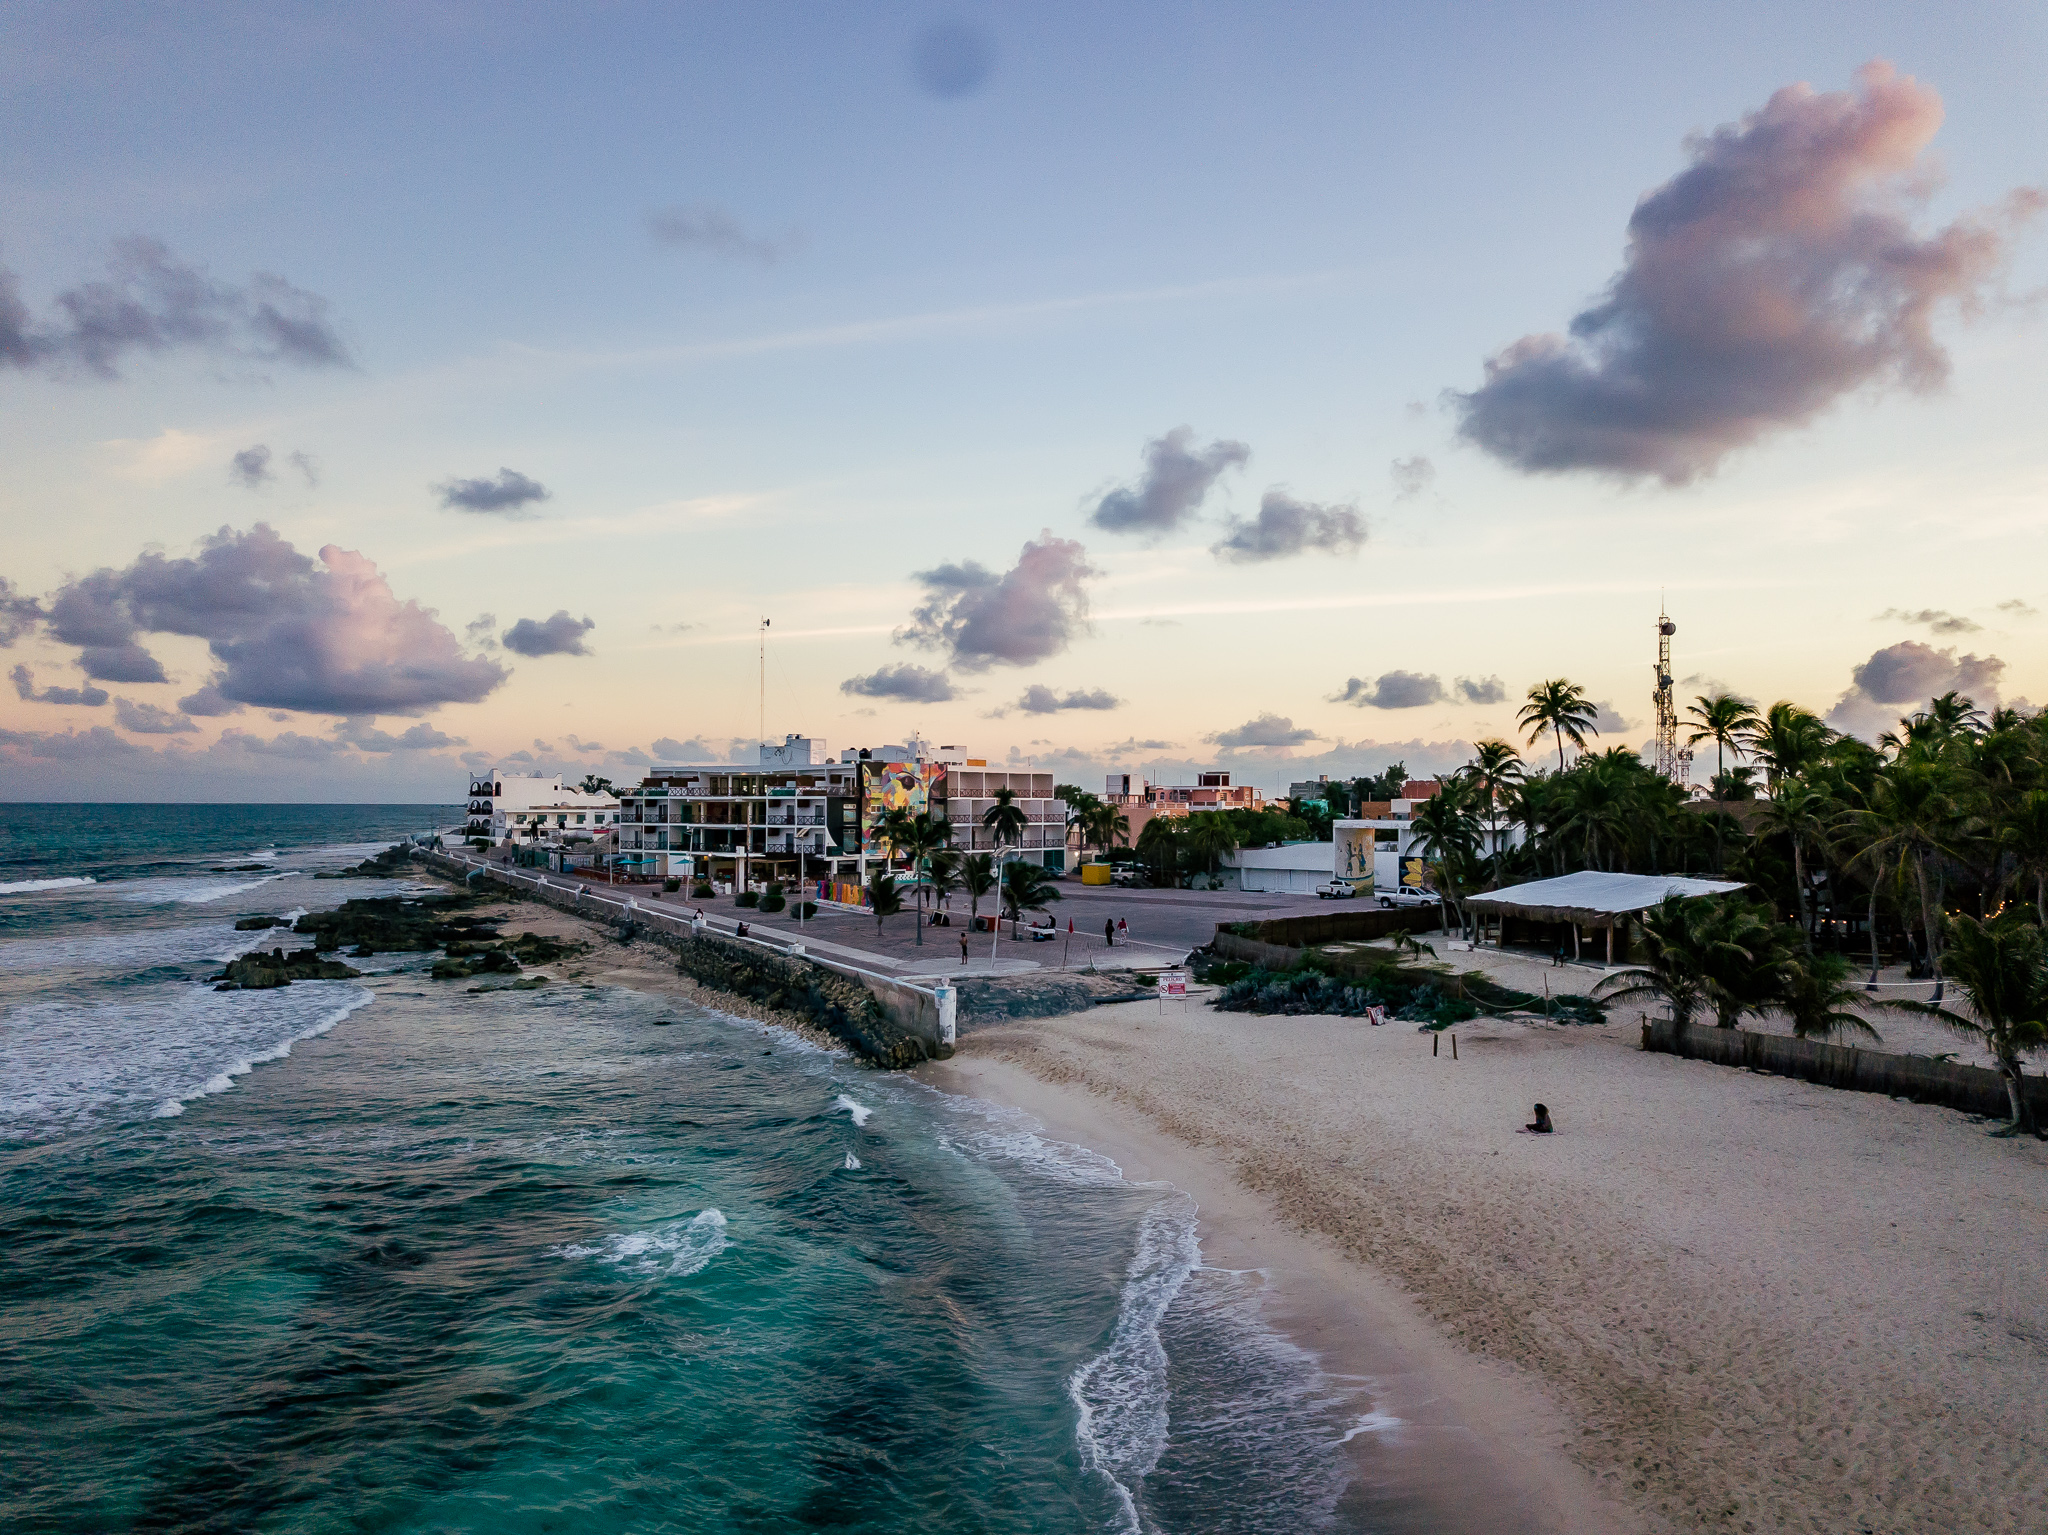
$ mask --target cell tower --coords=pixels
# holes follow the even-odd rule
[[[1655,667],[1656,772],[1682,787],[1689,783],[1692,758],[1691,749],[1682,749],[1678,743],[1678,720],[1674,697],[1671,664],[1671,637],[1675,632],[1675,625],[1661,608],[1657,624],[1657,659]]]

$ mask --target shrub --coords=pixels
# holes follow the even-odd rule
[[[805,901],[791,910],[803,920],[807,921],[816,916],[818,909],[816,902]]]
[[[715,895],[712,886],[706,881],[699,880],[693,887],[691,894],[694,899],[702,900],[711,898]]]
[[[765,893],[768,898],[783,898],[787,894],[784,885],[778,882],[770,882],[767,887]]]
[[[759,893],[750,889],[740,892],[736,897],[736,905],[745,908],[756,907],[760,901]]]
[[[663,889],[665,893],[673,893],[681,890],[682,880],[678,877],[667,877],[663,883]]]
[[[785,899],[782,895],[774,893],[772,887],[770,893],[762,897],[758,902],[758,909],[765,914],[771,914],[782,911],[786,904]]]

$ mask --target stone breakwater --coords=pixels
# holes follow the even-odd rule
[[[693,931],[687,921],[644,907],[627,909],[551,883],[542,883],[493,869],[481,871],[440,854],[415,849],[413,857],[422,866],[448,878],[489,880],[497,890],[615,928],[622,940],[655,944],[675,954],[680,972],[713,989],[801,1018],[881,1067],[900,1069],[953,1054],[953,1045],[942,1038],[936,1004],[930,992],[883,977],[848,974],[812,958],[789,955],[768,944]]]

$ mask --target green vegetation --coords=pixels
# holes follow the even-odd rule
[[[1339,967],[1312,950],[1296,968],[1280,972],[1232,961],[1196,961],[1196,980],[1221,988],[1212,1004],[1219,1010],[1259,1014],[1363,1016],[1371,1007],[1384,1007],[1390,1019],[1411,1022],[1426,1030],[1440,1029],[1478,1016],[1529,1013],[1565,1022],[1598,1023],[1606,1016],[1598,1001],[1579,996],[1542,997],[1500,986],[1480,975],[1455,973],[1434,964],[1406,963],[1390,957],[1372,962],[1360,972],[1348,964]]]
[[[735,903],[738,907],[751,908],[758,906],[761,900],[760,893],[751,889],[739,891],[735,898]]]
[[[1272,808],[1255,811],[1236,809],[1196,812],[1186,816],[1156,816],[1149,820],[1137,840],[1135,853],[1156,886],[1173,886],[1214,877],[1223,855],[1241,848],[1258,848],[1314,840],[1314,829],[1307,819]],[[1322,817],[1323,840],[1328,841],[1328,817]]]

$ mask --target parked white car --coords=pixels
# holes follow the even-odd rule
[[[1440,899],[1436,892],[1410,887],[1402,887],[1394,889],[1376,889],[1375,894],[1381,907],[1388,908],[1438,905]]]
[[[1354,897],[1357,891],[1352,885],[1344,881],[1334,880],[1314,887],[1319,898],[1328,899],[1344,899]]]

